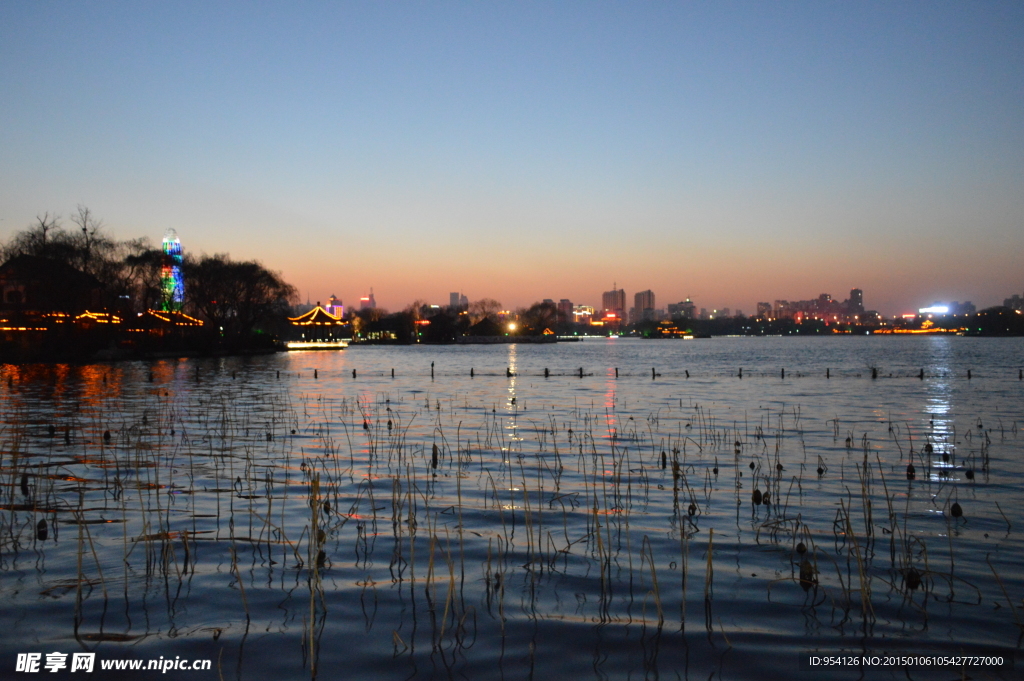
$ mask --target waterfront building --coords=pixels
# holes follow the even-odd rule
[[[594,316],[595,310],[593,306],[583,305],[574,305],[572,308],[572,316],[571,320],[576,323],[583,324],[590,324],[592,321]]]
[[[330,313],[318,302],[313,310],[294,318],[289,318],[289,333],[284,344],[290,349],[320,349],[341,348],[348,344],[346,339],[351,338],[350,325],[340,317]]]

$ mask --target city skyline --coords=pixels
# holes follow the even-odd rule
[[[226,3],[176,5],[9,3],[0,6],[0,236],[4,242],[46,210],[69,216],[78,204],[89,206],[117,239],[147,235],[155,245],[168,228],[178,231],[186,251],[260,260],[315,301],[336,295],[352,310],[373,289],[377,306],[395,311],[421,298],[442,305],[453,291],[519,308],[546,298],[596,306],[612,280],[630,296],[648,289],[662,302],[692,299],[699,307],[754,311],[758,302],[807,299],[862,288],[869,307],[889,317],[940,301],[972,301],[980,310],[1024,289],[1017,260],[1024,249],[1024,53],[1024,5],[1004,1],[975,6],[922,4],[654,5],[577,4],[449,5],[312,3],[303,5]]]

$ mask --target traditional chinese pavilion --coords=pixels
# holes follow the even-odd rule
[[[289,338],[284,342],[288,350],[316,349],[341,349],[346,348],[351,335],[349,331],[349,322],[344,321],[341,317],[330,314],[318,303],[312,310],[296,318],[289,318],[290,328]]]

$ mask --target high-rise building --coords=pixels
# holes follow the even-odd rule
[[[453,308],[458,308],[460,304],[460,292],[450,292],[449,297],[450,299],[449,306]]]
[[[374,309],[376,308],[376,304],[374,296],[372,289],[369,295],[360,298],[360,310]]]
[[[328,300],[328,304],[325,309],[328,313],[338,317],[343,317],[345,311],[344,306],[341,300],[332,294]]]
[[[646,290],[634,294],[634,306],[631,315],[631,322],[636,323],[642,321],[652,321],[654,317],[655,301],[655,296],[652,290]]]
[[[573,305],[571,301],[567,299],[560,299],[560,300],[557,306],[557,311],[560,324],[561,323],[569,322],[573,321]]]
[[[848,306],[848,313],[851,314],[858,315],[864,312],[863,297],[863,291],[858,288],[850,290],[850,296]]]
[[[621,318],[625,310],[625,291],[622,289],[618,289],[613,286],[613,290],[602,293],[602,307],[605,314],[612,313]]]
[[[772,314],[772,307],[771,303],[767,302],[757,302],[757,317],[762,319],[771,318]]]

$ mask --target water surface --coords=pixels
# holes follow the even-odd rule
[[[342,352],[66,366],[2,366],[0,574],[3,677],[13,674],[16,652],[96,651],[98,658],[208,658],[212,671],[167,673],[175,678],[694,678],[959,678],[963,669],[834,668],[800,671],[804,654],[978,652],[1019,655],[1024,587],[1022,532],[1022,339],[868,338],[733,338],[691,341],[593,340],[555,345],[354,347]],[[975,678],[1016,678],[1019,668],[973,670]],[[770,502],[753,504],[755,488]]]

